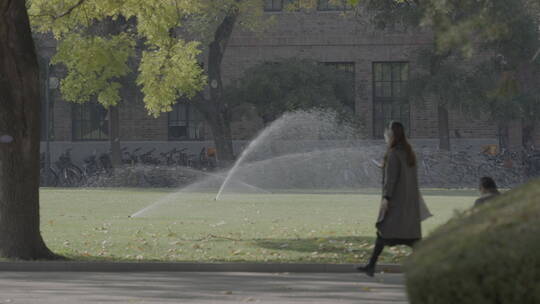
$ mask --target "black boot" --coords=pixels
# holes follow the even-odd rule
[[[375,269],[375,267],[368,264],[369,265],[355,267],[358,272],[366,273],[365,274],[370,277],[374,277]]]
[[[377,237],[373,251],[372,255],[368,264],[364,266],[360,266],[356,268],[358,272],[362,272],[369,276],[369,277],[373,277],[375,272],[375,266],[379,257],[383,250],[385,245],[384,241],[381,237],[377,236]]]

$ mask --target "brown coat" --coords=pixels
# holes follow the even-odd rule
[[[381,210],[376,226],[381,237],[387,239],[418,239],[422,238],[421,229],[420,202],[420,193],[418,184],[417,167],[410,167],[407,163],[407,155],[404,146],[396,146],[389,151],[386,163],[383,169],[383,197],[389,197],[388,210]]]

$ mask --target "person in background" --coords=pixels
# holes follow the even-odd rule
[[[385,246],[407,245],[411,247],[422,238],[421,227],[422,216],[421,197],[418,184],[417,169],[417,162],[415,154],[405,135],[405,129],[402,123],[392,122],[385,132],[385,137],[388,147],[382,166],[383,174],[383,184],[382,199],[378,218],[376,223],[377,237],[372,255],[368,264],[355,269],[373,277],[378,258]]]
[[[481,195],[474,203],[474,207],[476,207],[480,206],[484,204],[488,201],[497,196],[501,194],[500,193],[494,180],[490,177],[482,177],[480,180],[479,190]]]

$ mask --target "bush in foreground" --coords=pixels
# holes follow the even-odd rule
[[[518,304],[540,303],[540,180],[508,192],[484,206],[457,216],[432,234],[420,244],[414,254],[406,261],[405,266],[408,293],[411,304]]]

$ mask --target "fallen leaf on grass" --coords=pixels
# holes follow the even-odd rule
[[[168,235],[167,233],[167,237],[176,237],[177,235],[177,234],[169,230]]]
[[[212,227],[216,227],[221,226],[226,224],[226,223],[225,221],[221,221],[215,224],[211,224],[208,226]]]

